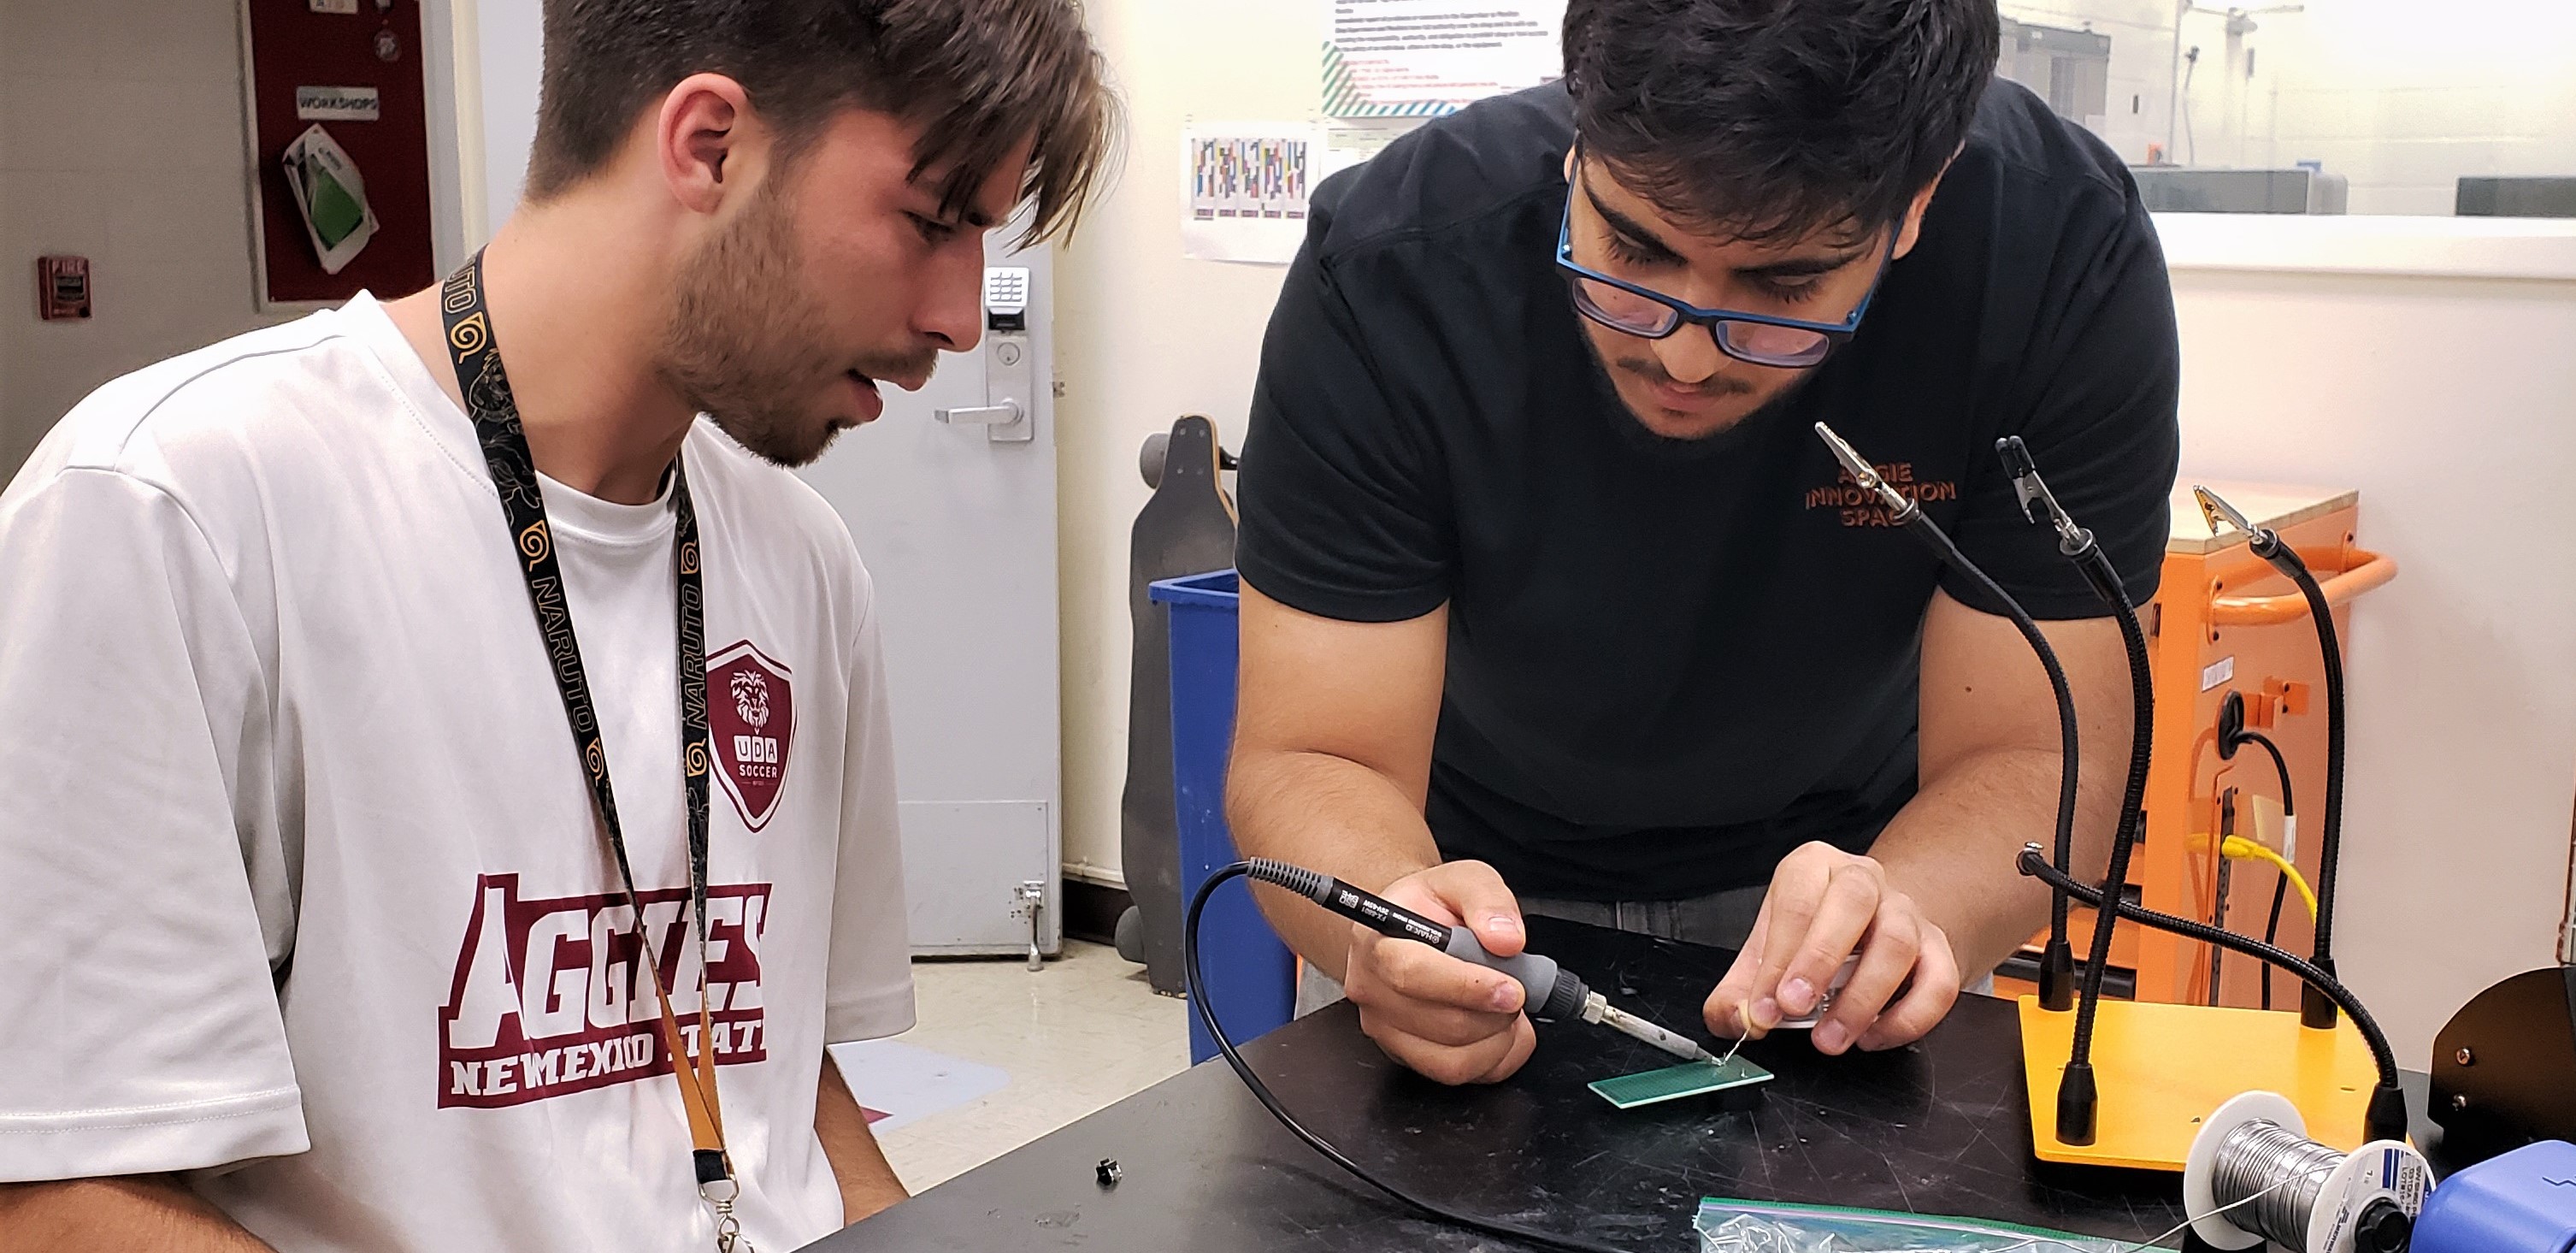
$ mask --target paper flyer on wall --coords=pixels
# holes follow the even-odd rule
[[[320,265],[326,274],[336,274],[365,247],[380,225],[366,199],[363,180],[352,159],[318,123],[290,142],[281,157],[282,168]]]
[[[1329,34],[1323,50],[1323,113],[1338,118],[1441,116],[1483,97],[1524,89],[1562,75],[1560,32],[1566,0],[1327,0],[1331,7]]]
[[[1320,131],[1312,124],[1276,122],[1192,125],[1185,128],[1182,143],[1182,227],[1184,256],[1191,259],[1278,264],[1290,263],[1304,236],[1311,188],[1324,154]]]

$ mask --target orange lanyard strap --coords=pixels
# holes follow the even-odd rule
[[[698,1047],[693,1056],[685,1050],[670,998],[660,976],[658,959],[648,950],[645,959],[654,963],[654,982],[659,1004],[662,1033],[678,1084],[692,1137],[697,1179],[702,1188],[731,1176],[724,1146],[721,1109],[717,1090],[710,1014],[706,1005],[703,963],[699,980]]]
[[[441,308],[449,354],[520,558],[519,562],[602,830],[636,921],[636,934],[660,1004],[662,1034],[691,1128],[695,1174],[703,1197],[724,1208],[735,1193],[717,1096],[711,1017],[707,1007],[705,962],[710,788],[707,749],[709,738],[700,548],[683,459],[673,464],[677,586],[677,655],[690,880],[689,923],[700,952],[697,1051],[686,1051],[647,929],[617,811],[608,765],[533,461],[517,407],[498,353],[482,291],[480,252],[441,286]]]

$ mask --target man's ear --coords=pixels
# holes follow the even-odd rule
[[[760,147],[746,90],[734,79],[720,74],[702,73],[685,78],[667,93],[654,120],[651,136],[657,165],[675,200],[692,212],[713,213],[730,192],[753,184]]]
[[[1919,238],[1922,219],[1942,180],[1964,148],[1964,140],[1935,176],[1919,191],[1910,204],[1899,227],[1899,235],[1892,255],[1898,259],[1910,252]]]

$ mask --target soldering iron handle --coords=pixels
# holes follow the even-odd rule
[[[1577,977],[1563,970],[1551,959],[1528,951],[1511,958],[1498,957],[1485,950],[1468,927],[1441,925],[1376,895],[1316,871],[1269,859],[1256,858],[1247,863],[1251,878],[1288,889],[1334,912],[1391,938],[1414,940],[1512,978],[1523,986],[1529,1014],[1553,1018],[1569,1017],[1579,1010],[1588,990]]]
[[[1589,992],[1579,978],[1561,968],[1552,958],[1526,951],[1511,958],[1497,957],[1484,949],[1469,928],[1455,927],[1443,949],[1451,955],[1500,972],[1520,983],[1526,994],[1526,1012],[1535,1017],[1558,1019],[1574,1017]]]

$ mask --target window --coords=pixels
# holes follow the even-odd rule
[[[2189,0],[2001,0],[2005,25],[1999,73],[2031,87],[2058,112],[2090,128],[2133,167],[2152,208],[2169,211],[2576,217],[2576,5],[2560,0],[2311,0],[2226,7]]]

